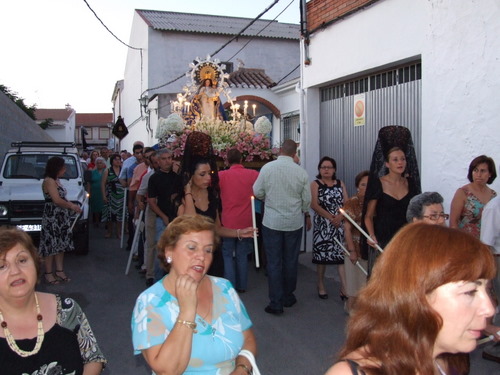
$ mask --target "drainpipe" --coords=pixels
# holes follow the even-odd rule
[[[296,89],[299,93],[299,102],[300,124],[299,128],[300,132],[300,145],[301,151],[300,158],[301,166],[305,169],[307,158],[307,148],[306,144],[307,134],[307,128],[305,120],[307,116],[307,107],[305,103],[306,99],[306,94],[304,88],[304,73],[306,53],[307,23],[306,0],[301,0],[300,3],[301,28],[300,45],[300,79]],[[307,244],[308,240],[307,235],[307,231],[303,230],[303,251],[307,251]],[[304,229],[306,225],[304,217]]]
[[[300,0],[300,16],[301,18],[300,23],[301,27],[300,46],[300,79],[296,89],[299,93],[300,132],[301,164],[304,168],[306,164],[307,155],[306,144],[307,126],[305,121],[307,117],[306,95],[304,88],[304,73],[306,54],[306,44],[308,39],[307,30],[307,15],[306,0]]]
[[[304,72],[303,56],[304,48],[304,40],[305,39],[301,38],[300,43],[300,53],[301,57],[300,70],[300,79],[296,86],[296,90],[299,94],[299,106],[300,120],[299,124],[300,138],[300,143],[301,155],[300,153],[301,164],[304,168],[306,161],[306,138],[307,128],[305,120],[307,116],[306,105],[305,103],[306,99],[306,94],[304,88],[304,80],[303,76]]]

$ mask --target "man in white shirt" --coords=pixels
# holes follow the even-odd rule
[[[304,215],[309,216],[311,197],[310,187],[307,172],[293,161],[297,150],[297,145],[293,140],[289,139],[283,142],[279,158],[263,166],[253,188],[255,197],[264,201],[265,205],[262,234],[267,260],[268,283],[270,303],[265,309],[267,313],[278,315],[283,313],[283,307],[292,307],[297,301],[294,293],[297,283],[298,261],[304,219]],[[308,231],[310,228],[310,220],[308,220]]]

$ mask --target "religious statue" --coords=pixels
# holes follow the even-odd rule
[[[197,95],[200,105],[201,118],[213,120],[219,118],[219,106],[220,104],[219,91],[216,86],[210,78],[208,78],[203,80],[198,90]]]

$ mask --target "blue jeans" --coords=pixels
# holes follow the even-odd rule
[[[224,263],[224,277],[230,281],[237,290],[247,290],[248,272],[248,256],[253,250],[253,238],[245,238],[240,241],[236,238],[222,238],[222,252]]]
[[[164,269],[160,266],[160,261],[156,255],[154,262],[154,278],[155,282],[161,280],[166,273]],[[161,236],[166,227],[161,217],[156,217],[156,236],[155,240],[157,245],[159,241],[159,240]],[[156,245],[157,253],[157,255],[160,250]]]
[[[263,225],[262,232],[264,245],[267,258],[267,267],[269,295],[270,302],[269,307],[279,310],[283,309],[283,305],[292,304],[297,300],[293,293],[296,288],[297,283],[298,263],[298,258],[300,250],[300,245],[302,237],[302,228],[292,231],[280,231],[271,229]]]

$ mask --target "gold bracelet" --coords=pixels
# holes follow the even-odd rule
[[[178,323],[186,326],[192,329],[194,333],[197,333],[196,326],[197,328],[197,324],[195,322],[191,321],[189,321],[178,319],[177,322]]]
[[[245,364],[241,363],[237,365],[236,364],[236,368],[238,367],[242,367],[247,373],[248,375],[252,375],[252,370],[248,368]]]

